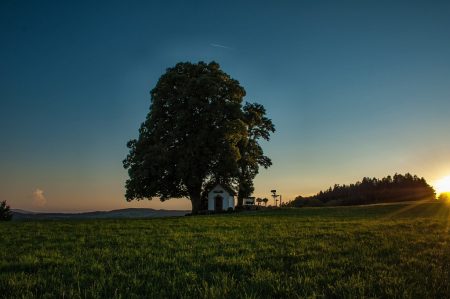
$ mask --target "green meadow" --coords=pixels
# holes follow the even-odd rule
[[[379,298],[450,298],[450,208],[441,202],[357,207],[314,208],[271,210],[233,214],[155,219],[63,221],[16,221],[0,224],[0,297],[7,298],[222,298],[334,298],[374,297]]]

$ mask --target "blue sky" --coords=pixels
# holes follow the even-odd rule
[[[126,173],[121,163],[127,152],[126,141],[137,136],[139,126],[146,116],[150,103],[149,93],[164,70],[180,61],[218,61],[223,70],[239,81],[247,92],[246,100],[259,102],[265,106],[277,129],[271,141],[263,146],[275,165],[257,176],[255,196],[267,196],[274,187],[287,199],[314,193],[336,183],[351,183],[365,176],[380,177],[388,174],[410,172],[424,177],[430,182],[450,174],[449,110],[450,104],[450,1],[257,1],[90,1],[21,1],[5,0],[0,2],[0,162],[0,198],[17,208],[52,211],[104,210],[127,207],[190,209],[188,200],[172,200],[162,204],[158,201],[126,203],[123,196]]]

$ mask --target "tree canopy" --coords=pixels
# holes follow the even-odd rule
[[[221,70],[219,64],[212,62],[208,64],[201,62],[195,64],[186,62],[167,69],[166,73],[161,76],[151,94],[151,104],[149,113],[139,129],[139,137],[128,142],[129,153],[124,161],[124,168],[128,170],[129,178],[126,182],[126,192],[125,196],[128,201],[156,197],[162,201],[172,198],[188,197],[191,201],[193,213],[197,213],[201,206],[201,193],[212,183],[219,182],[225,184],[243,194],[251,193],[253,186],[252,180],[258,172],[259,166],[268,167],[272,164],[270,159],[264,155],[258,139],[269,140],[270,133],[275,131],[273,124],[265,115],[265,108],[261,105],[248,103],[242,106],[245,90],[237,81]]]

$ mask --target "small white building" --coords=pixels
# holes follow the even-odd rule
[[[228,187],[217,184],[214,188],[209,191],[208,196],[208,210],[218,212],[223,211],[227,211],[229,208],[234,209],[235,205],[235,192]]]
[[[251,206],[255,205],[255,197],[247,197],[249,198],[244,198],[243,203],[244,206]]]

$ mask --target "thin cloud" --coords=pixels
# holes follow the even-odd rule
[[[44,191],[42,189],[38,188],[37,188],[32,192],[33,203],[35,206],[42,207],[46,205],[47,201],[47,200],[44,195]]]
[[[210,43],[210,46],[218,48],[221,48],[231,50],[236,50],[233,48],[228,46],[215,43]]]

